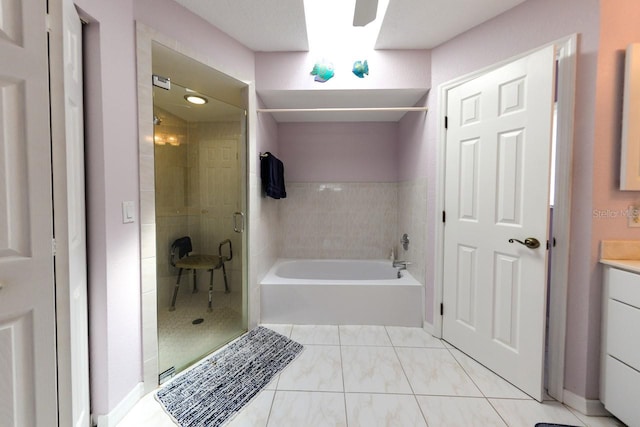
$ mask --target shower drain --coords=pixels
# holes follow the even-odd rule
[[[197,325],[203,323],[204,321],[204,319],[202,318],[198,318],[192,321],[193,326],[194,325]]]

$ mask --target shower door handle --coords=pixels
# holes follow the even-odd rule
[[[233,217],[233,219],[234,231],[238,233],[243,233],[245,229],[245,216],[243,212],[237,211],[239,212],[234,212]],[[240,223],[240,227],[238,227],[238,218],[239,216],[241,220]]]

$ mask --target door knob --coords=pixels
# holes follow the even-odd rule
[[[528,237],[523,241],[516,239],[509,239],[509,243],[513,243],[516,242],[521,244],[531,249],[534,249],[540,247],[540,243],[537,239],[532,237]]]

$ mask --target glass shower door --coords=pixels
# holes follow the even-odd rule
[[[157,264],[159,370],[161,382],[247,331],[244,234],[234,231],[234,213],[246,209],[246,178],[245,154],[246,150],[245,113],[243,109],[219,101],[207,94],[197,93],[207,101],[201,105],[189,104],[185,98],[196,93],[172,81],[170,90],[154,87],[154,121],[156,196],[156,230]],[[171,257],[171,246],[176,239],[190,237],[192,251],[182,259],[177,249]],[[211,309],[208,307],[211,282]],[[171,303],[175,291],[175,304]],[[202,259],[213,264],[203,264]]]

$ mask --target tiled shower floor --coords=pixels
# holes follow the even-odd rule
[[[448,426],[463,427],[472,426],[532,427],[538,422],[561,423],[576,426],[623,426],[617,419],[604,417],[587,417],[553,401],[537,403],[511,385],[444,342],[434,338],[418,328],[371,326],[335,326],[265,325],[305,345],[305,351],[227,425],[253,427],[323,426],[332,427],[423,426],[433,427]],[[171,427],[175,425],[150,393],[143,398],[117,427]]]
[[[190,365],[194,361],[220,347],[246,331],[243,327],[241,307],[241,294],[233,292],[228,294],[221,292],[214,292],[212,300],[212,312],[207,312],[208,294],[207,290],[201,290],[197,293],[193,294],[178,295],[175,311],[169,311],[167,307],[159,307],[158,316],[159,373],[163,372],[173,366],[179,371]],[[191,323],[196,319],[203,319],[202,323],[196,324]]]

